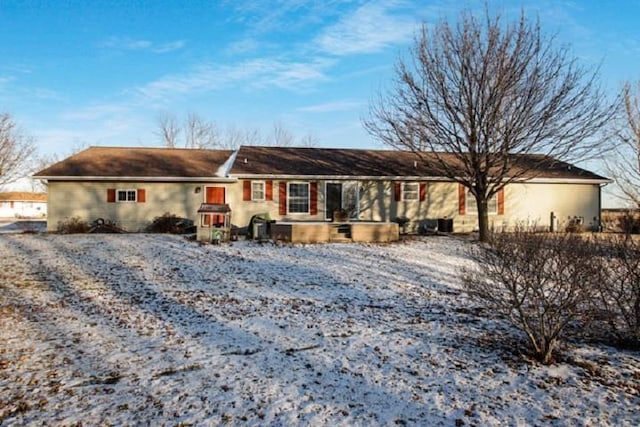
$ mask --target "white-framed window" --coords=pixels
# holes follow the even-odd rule
[[[251,200],[254,201],[264,201],[265,199],[265,182],[263,181],[251,181]]]
[[[119,202],[136,202],[137,200],[137,190],[133,189],[124,189],[122,190],[118,189],[116,193],[116,201]]]
[[[477,215],[477,204],[475,196],[467,189],[466,191],[465,204],[466,204],[465,211],[467,215]],[[497,194],[494,194],[488,201],[488,214],[498,214],[498,207]]]
[[[288,213],[303,213],[308,214],[310,211],[310,198],[309,183],[288,183]]]
[[[420,184],[416,182],[406,182],[402,184],[402,200],[420,200]]]

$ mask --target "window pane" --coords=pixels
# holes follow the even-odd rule
[[[468,191],[467,190],[466,197],[466,213],[469,215],[477,215],[477,204],[475,196]],[[488,214],[497,214],[497,195],[494,194],[487,202],[488,208]]]
[[[288,205],[290,213],[309,213],[309,184],[303,184],[289,183],[289,198]]]
[[[132,191],[127,191],[127,201],[135,201],[136,199],[136,191],[134,190]]]
[[[118,191],[118,201],[126,201],[127,199],[127,195],[126,191]]]
[[[252,182],[252,200],[264,200],[264,183],[262,182]]]
[[[403,198],[405,200],[418,200],[419,198],[419,184],[417,183],[404,183],[403,187],[404,191]]]

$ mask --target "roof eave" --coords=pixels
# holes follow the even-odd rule
[[[238,179],[231,177],[155,177],[131,176],[42,176],[34,175],[33,179],[45,179],[49,181],[122,181],[155,182],[236,182]]]
[[[531,183],[543,183],[566,184],[607,184],[615,182],[611,179],[605,178],[552,178],[537,177],[528,179],[524,178],[514,182]]]

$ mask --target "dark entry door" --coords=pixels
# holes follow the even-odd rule
[[[326,215],[326,219],[331,220],[333,217],[333,212],[336,210],[342,209],[342,183],[326,183],[326,196],[325,194],[326,201]]]

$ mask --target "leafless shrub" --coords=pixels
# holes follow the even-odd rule
[[[153,233],[185,234],[193,229],[193,221],[186,218],[182,218],[167,212],[161,216],[154,218],[154,219],[147,229],[148,232]]]
[[[490,243],[474,245],[470,250],[471,257],[476,261],[476,267],[462,270],[462,278],[467,293],[486,307],[505,316],[512,324],[526,334],[534,357],[545,365],[551,363],[556,349],[569,324],[579,318],[586,302],[592,297],[596,266],[590,259],[595,246],[592,240],[573,234],[563,234],[535,233],[533,229],[520,226],[512,233],[496,233],[492,235]]]
[[[594,259],[600,273],[600,278],[596,282],[597,295],[593,302],[592,312],[599,314],[597,319],[606,326],[604,336],[613,337],[616,343],[636,348],[640,347],[640,241],[624,236],[617,235],[603,238],[600,244],[605,253]]]
[[[618,227],[623,233],[628,234],[640,234],[640,215],[637,215],[630,211],[626,211],[621,215],[617,219]]]
[[[81,219],[80,217],[76,216],[59,221],[57,225],[57,232],[61,234],[80,234],[87,233],[90,228],[89,224]]]

